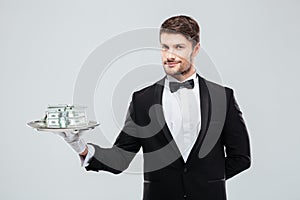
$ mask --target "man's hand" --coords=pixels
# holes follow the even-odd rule
[[[84,132],[85,131],[76,131],[72,132],[56,132],[56,134],[57,134],[63,138],[70,146],[73,150],[82,156],[85,156],[87,153],[88,152],[87,147],[85,142],[81,136]]]

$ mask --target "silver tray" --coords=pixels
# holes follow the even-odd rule
[[[37,121],[32,121],[27,123],[28,126],[35,129],[35,130],[39,131],[56,132],[77,132],[77,131],[93,129],[100,124],[94,121],[89,121],[87,125],[78,127],[60,128],[51,128],[47,127],[45,121],[39,120],[35,120]]]

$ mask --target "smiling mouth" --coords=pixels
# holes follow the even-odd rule
[[[170,67],[173,67],[178,64],[182,62],[180,61],[165,61],[164,64]]]

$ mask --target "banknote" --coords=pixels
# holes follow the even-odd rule
[[[86,107],[82,106],[78,106],[65,104],[61,104],[57,105],[49,105],[46,110],[46,115],[45,119],[47,127],[52,128],[63,128],[81,126],[88,124],[88,122],[86,114]]]

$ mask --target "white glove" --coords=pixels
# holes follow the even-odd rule
[[[87,147],[86,143],[81,136],[82,135],[84,131],[76,131],[72,132],[58,132],[57,134],[63,138],[70,146],[73,150],[79,154],[83,152],[86,148]]]

